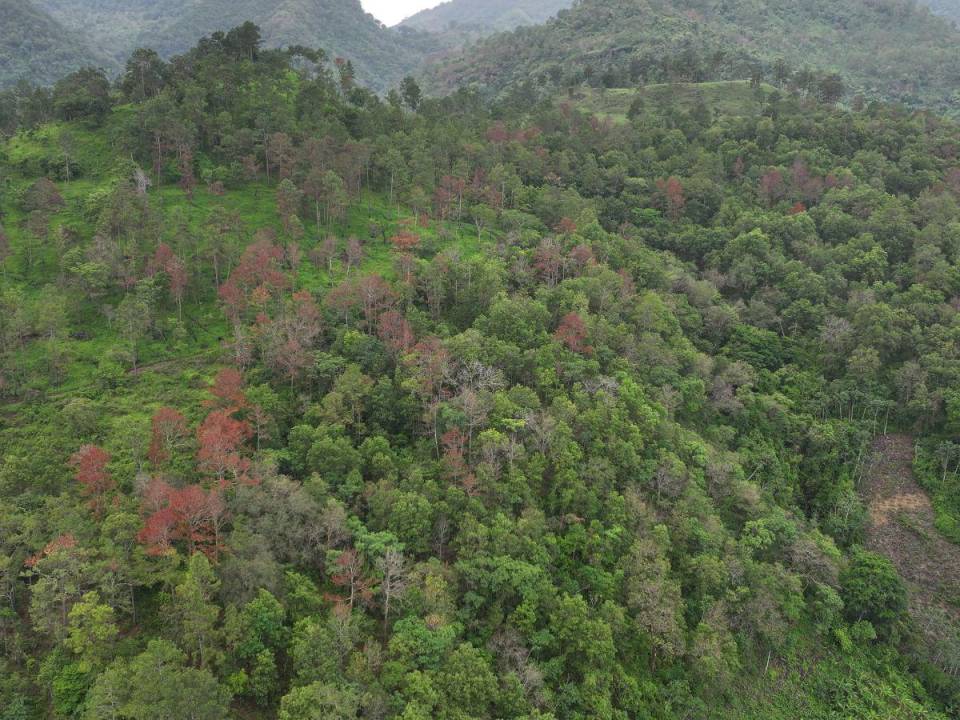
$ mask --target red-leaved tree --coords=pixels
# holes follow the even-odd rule
[[[184,542],[188,555],[200,550],[216,561],[222,549],[223,528],[228,516],[221,490],[216,487],[206,491],[198,485],[191,485],[181,488],[174,488],[156,477],[148,485],[143,495],[142,506],[145,515],[144,526],[138,534],[138,540],[147,546],[147,554],[162,555],[172,550],[173,542]]]
[[[413,330],[409,322],[399,311],[389,310],[381,315],[379,319],[379,330],[378,334],[380,338],[394,356],[402,355],[411,349],[415,340]]]
[[[592,353],[592,348],[585,344],[588,332],[585,322],[579,314],[575,312],[570,312],[562,318],[554,335],[557,340],[564,344],[567,348],[573,352],[587,354]]]
[[[154,414],[151,421],[151,441],[148,453],[148,458],[154,466],[158,467],[169,461],[174,450],[188,437],[190,432],[186,418],[174,408],[162,407]]]
[[[214,408],[228,410],[232,413],[246,406],[246,398],[243,388],[243,377],[239,370],[232,368],[224,368],[218,372],[209,391],[215,398],[204,402],[206,406]]]
[[[668,218],[675,222],[681,217],[686,201],[683,185],[678,178],[672,176],[665,180],[657,180],[657,186],[663,196],[665,210]]]
[[[378,328],[378,322],[380,318],[396,301],[396,294],[388,282],[378,275],[370,275],[361,278],[357,284],[357,290],[365,326],[368,331],[376,332]]]
[[[577,228],[575,221],[570,218],[565,216],[560,219],[556,225],[555,230],[558,234],[566,236],[572,235],[576,232]]]
[[[770,207],[784,197],[785,189],[782,173],[776,168],[772,168],[761,176],[760,181],[760,193],[763,197]]]
[[[534,256],[534,266],[548,286],[553,287],[561,278],[561,273],[563,265],[563,260],[559,245],[553,238],[544,238],[536,250]]]
[[[395,249],[401,252],[409,252],[415,249],[420,243],[420,235],[409,231],[400,231],[389,239]]]
[[[347,591],[346,605],[352,610],[357,602],[369,603],[373,596],[374,581],[366,574],[363,557],[356,550],[348,549],[340,553],[334,564],[331,580],[334,585]]]
[[[234,269],[227,281],[219,288],[218,293],[228,317],[235,323],[240,321],[255,289],[265,292],[268,298],[273,298],[279,290],[285,288],[288,283],[287,278],[283,271],[285,256],[284,250],[273,243],[272,233],[262,231],[257,234],[257,240],[245,249],[238,264]]]
[[[197,455],[201,470],[216,477],[220,486],[225,485],[228,477],[235,482],[250,482],[249,472],[251,465],[249,460],[241,455],[240,450],[242,446],[252,435],[252,431],[248,423],[234,418],[229,410],[215,410],[208,415],[199,428],[197,434],[199,447]]]
[[[440,440],[444,450],[442,459],[447,479],[458,483],[467,494],[472,497],[479,495],[476,475],[470,468],[466,459],[466,451],[468,436],[459,428],[454,428],[443,434]]]
[[[444,385],[444,380],[450,371],[451,365],[450,353],[444,346],[439,338],[431,337],[418,342],[405,359],[405,364],[415,380],[415,390],[425,407],[424,418],[433,435],[435,447],[438,457],[440,452],[439,415],[442,402],[450,396]]]
[[[115,488],[115,483],[106,469],[111,457],[106,451],[97,446],[88,444],[83,446],[70,457],[69,464],[75,471],[75,479],[80,483],[82,494],[89,499],[90,506],[99,517],[106,504],[106,495]]]

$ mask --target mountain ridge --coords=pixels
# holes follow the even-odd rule
[[[651,81],[713,79],[743,79],[756,70],[770,76],[780,58],[793,68],[840,74],[850,87],[870,97],[947,110],[955,105],[960,63],[954,49],[960,34],[949,22],[912,2],[893,0],[877,3],[855,0],[839,4],[810,0],[797,3],[699,0],[582,0],[567,12],[543,25],[493,36],[434,65],[427,74],[428,86],[440,93],[465,84],[496,93],[516,82],[533,76],[537,81],[559,85],[586,81],[620,87]]]
[[[4,30],[0,28],[0,88],[12,85],[22,79],[43,84],[51,84],[70,72],[86,65],[112,66],[111,60],[85,43],[78,34],[65,27],[43,10],[28,0],[0,0],[0,17],[4,18]]]
[[[166,5],[147,0],[38,0],[41,7],[57,22],[87,35],[100,46],[109,47],[115,66],[120,67],[137,47],[150,47],[166,58],[185,52],[201,37],[252,21],[260,27],[265,47],[275,48],[293,45],[302,45],[325,50],[331,58],[342,57],[351,61],[358,81],[379,91],[386,91],[418,67],[428,52],[436,49],[429,37],[409,29],[399,30],[386,27],[363,9],[359,0],[288,0],[267,4],[253,0],[174,0]]]
[[[960,23],[960,3],[956,0],[921,0],[935,14],[942,16],[955,23]]]
[[[399,25],[425,31],[440,33],[456,30],[486,33],[512,30],[520,26],[540,24],[573,5],[573,0],[448,0],[439,5],[419,12],[403,20]]]

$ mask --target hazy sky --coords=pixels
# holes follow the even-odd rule
[[[393,25],[421,10],[440,4],[441,0],[360,0],[366,11],[372,14],[387,25]]]

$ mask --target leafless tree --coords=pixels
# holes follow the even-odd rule
[[[402,552],[396,549],[392,548],[387,550],[376,562],[376,568],[382,576],[380,584],[380,592],[382,599],[384,619],[384,633],[389,619],[391,604],[402,599],[407,587],[408,577],[407,561]]]

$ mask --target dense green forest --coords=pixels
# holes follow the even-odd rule
[[[865,101],[840,108],[836,79],[754,78],[625,89],[517,84],[493,101],[471,88],[434,100],[410,77],[382,98],[358,84],[351,66],[307,48],[264,50],[257,27],[246,25],[208,38],[170,62],[138,49],[115,84],[95,70],[82,70],[47,88],[16,87],[0,100],[0,720],[424,719],[853,718],[942,720],[960,709],[960,587],[937,592],[900,578],[893,558],[873,552],[864,490],[875,436],[894,431],[915,436],[915,474],[933,498],[938,534],[960,541],[960,126],[928,113]],[[893,528],[924,538],[902,513]]]
[[[550,23],[492,37],[436,64],[430,69],[431,87],[445,92],[466,84],[494,93],[529,79],[561,88],[586,82],[595,86],[632,87],[652,82],[678,81],[737,80],[756,75],[768,80],[799,72],[806,76],[838,74],[850,88],[869,97],[926,106],[952,115],[956,112],[960,62],[955,51],[960,35],[955,26],[911,0],[848,0],[840,3],[815,0],[796,2],[737,0],[582,0]]]

